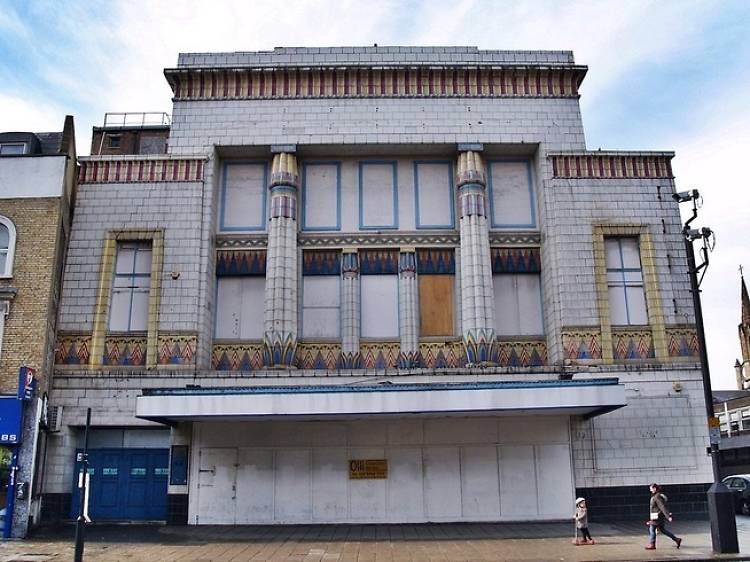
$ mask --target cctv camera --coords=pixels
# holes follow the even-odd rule
[[[698,199],[699,193],[697,189],[692,189],[694,190],[679,192],[672,194],[672,197],[676,202],[681,203],[693,200]]]

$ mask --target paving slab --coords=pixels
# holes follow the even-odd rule
[[[414,562],[552,562],[659,561],[750,560],[750,518],[737,517],[741,553],[731,555],[716,555],[712,553],[708,521],[686,521],[673,523],[672,531],[683,538],[682,548],[677,549],[669,538],[659,537],[656,551],[644,550],[648,535],[642,522],[591,523],[591,531],[596,541],[595,545],[575,546],[572,542],[574,530],[571,523],[497,523],[398,525],[167,526],[119,525],[92,525],[87,527],[84,562]],[[67,562],[73,559],[73,526],[67,524],[39,529],[25,540],[0,543],[0,562]]]

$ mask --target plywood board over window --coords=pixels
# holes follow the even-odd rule
[[[417,268],[419,276],[420,326],[420,336],[424,337],[437,336],[454,336],[454,288],[455,266],[455,248],[433,248],[431,249],[420,249],[417,254]]]
[[[426,337],[433,336],[452,336],[454,331],[453,309],[454,295],[454,275],[419,275],[420,328],[420,336]]]

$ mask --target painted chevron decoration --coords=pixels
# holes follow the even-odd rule
[[[537,273],[541,272],[541,261],[540,248],[491,248],[491,261],[493,273]]]
[[[221,250],[216,253],[216,277],[233,276],[265,276],[266,272],[266,258],[267,254],[265,250]]]

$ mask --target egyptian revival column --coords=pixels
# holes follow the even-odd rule
[[[457,184],[459,204],[461,265],[460,270],[462,329],[468,365],[495,364],[497,356],[495,333],[495,311],[487,216],[487,203],[485,193],[486,180],[483,161],[479,152],[467,150],[459,153],[457,167]]]
[[[414,248],[402,249],[399,256],[399,321],[400,343],[399,367],[404,368],[419,366],[419,344],[418,340],[419,318],[419,302],[416,272],[416,253]]]
[[[271,200],[268,233],[263,351],[264,364],[269,367],[292,367],[296,350],[298,326],[297,316],[298,304],[297,222],[296,218],[298,179],[297,161],[294,154],[282,152],[274,155],[269,188]]]
[[[344,249],[342,253],[342,349],[341,364],[342,368],[360,368],[360,361],[359,341],[360,337],[360,295],[359,272],[359,263],[357,251]]]

